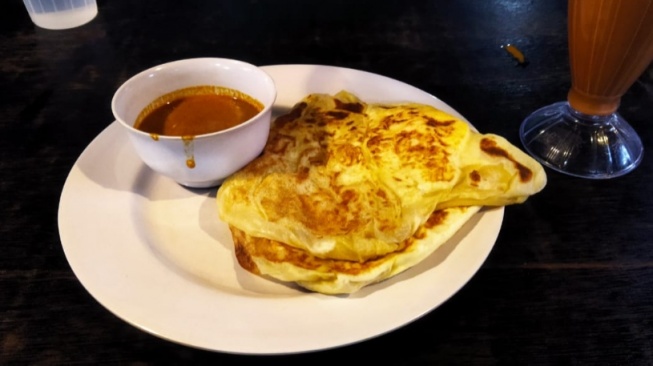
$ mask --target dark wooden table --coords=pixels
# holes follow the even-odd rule
[[[363,358],[367,364],[516,365],[653,365],[653,213],[653,69],[648,69],[623,98],[621,112],[640,134],[647,150],[643,163],[632,173],[614,180],[594,181],[569,177],[548,170],[549,182],[545,190],[522,205],[506,207],[503,225],[494,249],[480,271],[452,298],[422,318],[386,335],[336,349],[296,355],[257,357],[210,352],[168,342],[125,323],[95,301],[75,277],[64,256],[57,226],[58,201],[67,174],[82,151],[113,119],[109,105],[114,92],[129,76],[158,63],[200,56],[235,58],[255,64],[321,64],[361,69],[406,82],[435,95],[459,111],[481,131],[501,134],[520,147],[517,131],[522,118],[539,107],[564,99],[570,84],[566,40],[566,2],[545,0],[333,1],[326,2],[245,0],[201,1],[99,1],[99,16],[89,24],[71,30],[49,31],[33,26],[20,0],[6,0],[0,12],[0,212],[0,364],[190,364],[203,363],[332,364]],[[522,68],[499,46],[514,43],[525,53],[530,63]]]

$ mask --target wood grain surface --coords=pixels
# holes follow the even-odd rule
[[[354,345],[306,354],[269,357],[233,355],[199,350],[169,342],[128,325],[97,303],[75,278],[64,256],[57,227],[57,211],[63,182],[80,153],[113,119],[109,103],[118,86],[136,72],[163,62],[199,56],[235,58],[259,65],[310,63],[355,68],[401,80],[439,97],[469,119],[480,131],[498,133],[520,147],[518,130],[521,120],[537,108],[564,99],[570,84],[566,39],[566,2],[562,0],[519,0],[345,1],[313,2],[296,0],[144,1],[98,1],[99,15],[91,22],[74,30],[50,31],[33,26],[20,0],[5,0],[0,11],[0,282],[0,365],[101,364],[143,365],[158,364],[275,364],[296,365],[345,363],[363,357],[367,364],[420,365],[653,365],[653,131],[653,69],[649,68],[623,98],[620,112],[640,134],[647,152],[641,165],[628,175],[610,181],[592,181],[569,177],[548,170],[548,188],[521,205],[507,207],[501,232],[490,257],[469,283],[446,303],[416,321],[390,333]],[[521,66],[500,46],[513,43],[525,54],[529,64]]]

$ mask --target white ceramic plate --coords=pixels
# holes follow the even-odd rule
[[[438,306],[459,290],[479,269],[494,245],[503,217],[503,208],[481,211],[454,238],[417,266],[385,282],[368,287],[350,296],[330,296],[306,292],[292,286],[257,277],[241,269],[232,255],[232,240],[227,226],[218,219],[214,200],[216,190],[190,190],[154,173],[139,160],[118,123],[112,123],[85,150],[71,170],[62,192],[58,216],[61,241],[68,260],[77,277],[95,299],[113,313],[132,325],[165,339],[199,348],[232,353],[255,354],[295,353],[331,348],[361,341],[391,331],[420,317]],[[378,75],[349,69],[310,65],[278,65],[263,68],[275,79],[278,90],[277,111],[288,108],[311,92],[335,93],[346,88],[366,101],[415,101],[430,104],[454,114],[459,114],[437,98],[404,83]]]

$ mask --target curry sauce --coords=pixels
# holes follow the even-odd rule
[[[263,104],[250,96],[239,91],[227,88],[214,86],[197,86],[181,89],[161,96],[144,108],[137,118],[134,127],[153,136],[163,135],[168,136],[193,136],[221,131],[238,125],[250,119],[259,113],[263,108]]]

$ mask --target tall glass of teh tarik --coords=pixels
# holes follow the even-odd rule
[[[535,111],[524,120],[520,129],[520,137],[527,151],[546,166],[563,173],[584,178],[603,179],[618,177],[631,171],[640,163],[643,153],[643,147],[639,136],[617,111],[622,97],[631,86],[653,61],[653,0],[568,0],[568,30],[569,58],[572,84],[566,101],[558,102]]]

